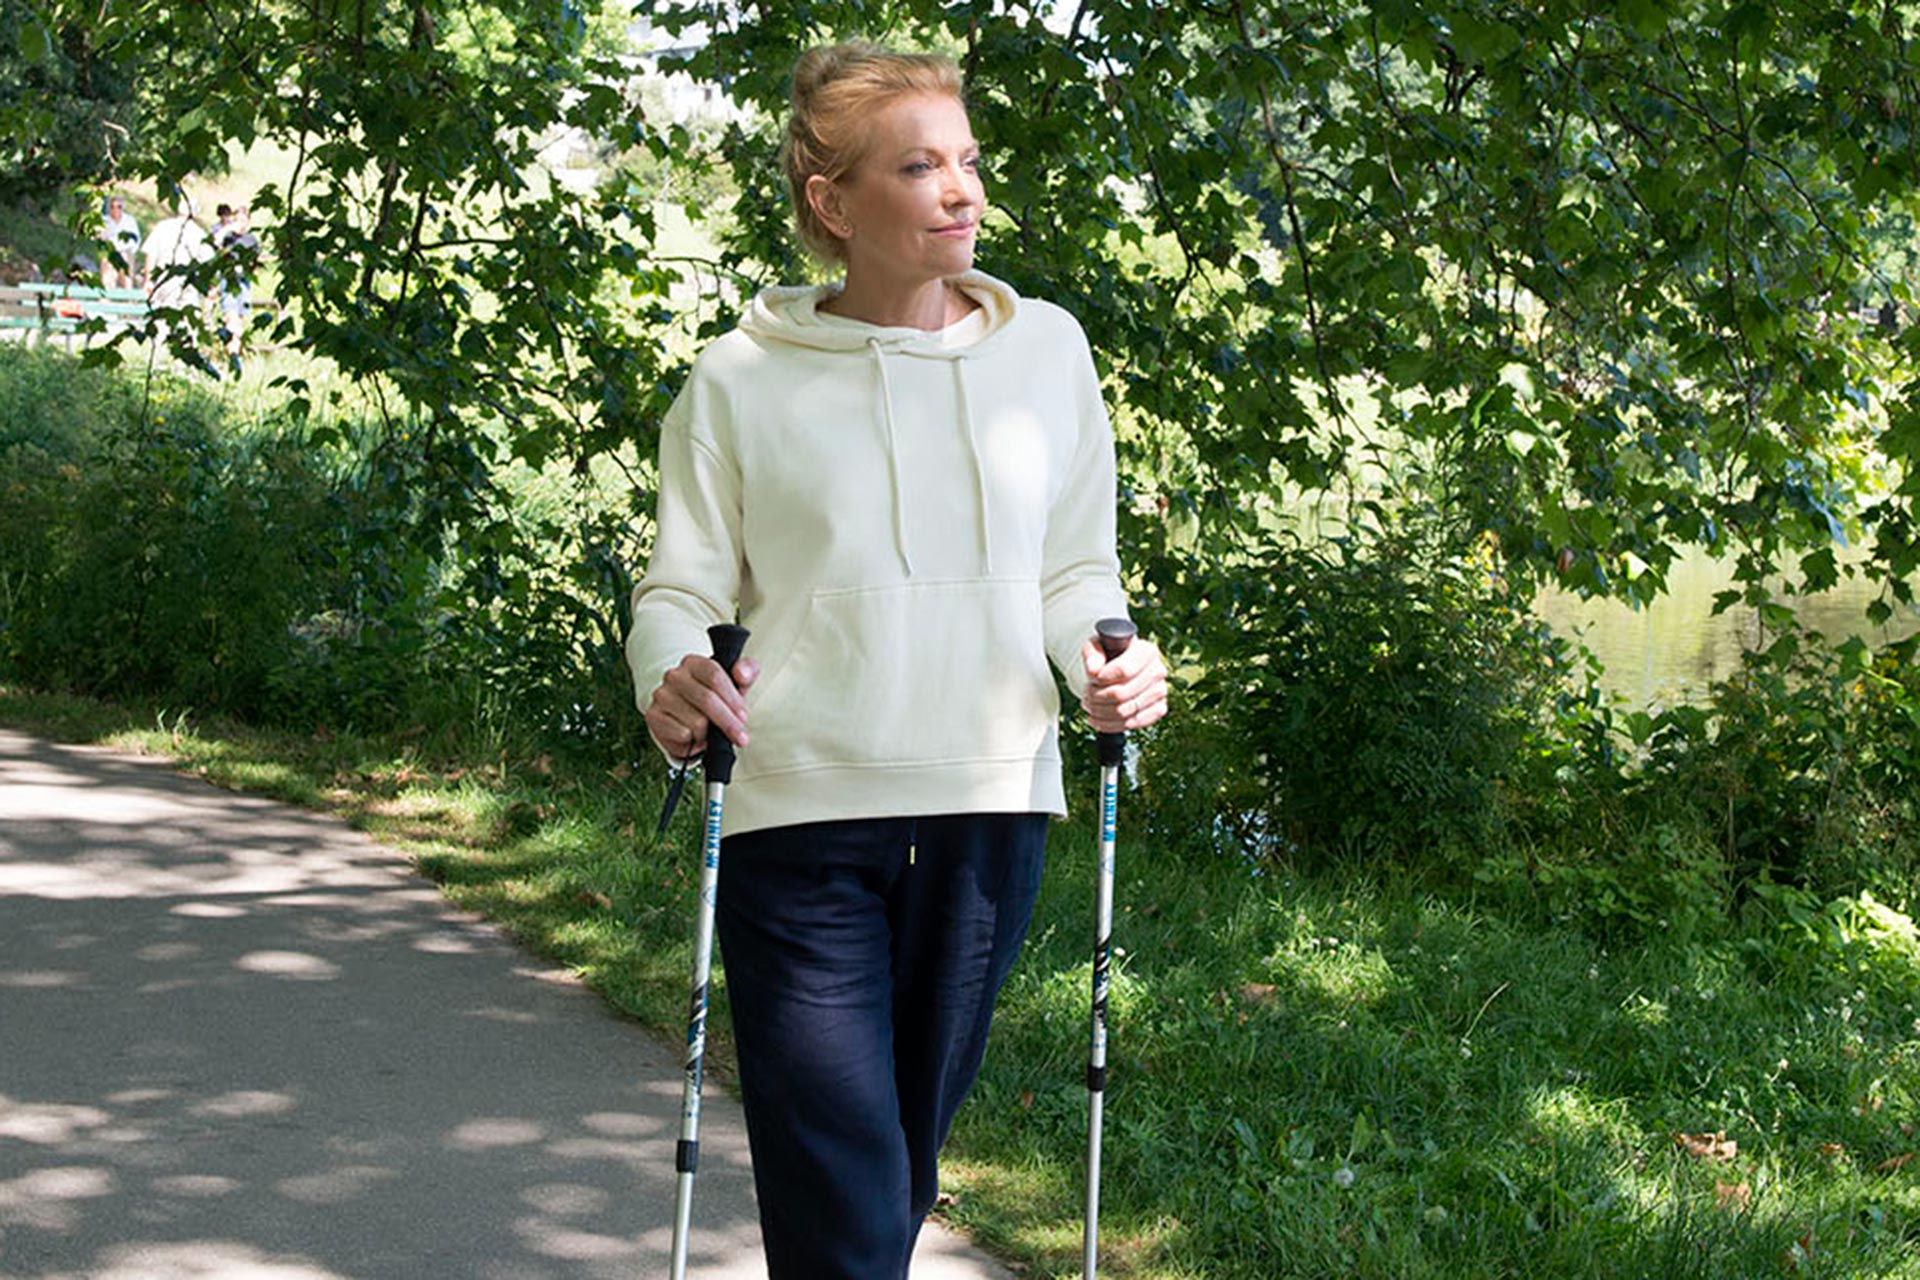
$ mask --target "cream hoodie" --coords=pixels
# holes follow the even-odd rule
[[[1127,614],[1115,549],[1116,487],[1111,434],[1087,340],[1069,314],[977,271],[956,280],[981,307],[943,331],[879,327],[817,311],[833,287],[775,288],[758,295],[740,326],[703,351],[662,426],[657,536],[646,574],[635,590],[627,651],[641,705],[687,653],[710,653],[705,628],[738,615],[762,673],[746,696],[751,744],[740,752],[725,808],[726,833],[826,819],[1004,811],[1065,813],[1049,655],[1077,696],[1086,684],[1080,649],[1100,618]]]

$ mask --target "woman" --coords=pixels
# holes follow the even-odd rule
[[[636,594],[628,651],[652,737],[675,760],[698,754],[715,728],[742,749],[729,792],[717,912],[766,1248],[772,1280],[901,1277],[937,1190],[937,1152],[981,1062],[994,998],[1022,943],[1038,885],[1048,816],[1065,813],[1050,655],[1100,731],[1141,729],[1166,712],[1166,668],[1148,641],[1108,663],[1091,638],[1095,620],[1126,613],[1115,551],[1112,441],[1086,339],[1069,315],[971,268],[984,193],[957,70],[948,59],[851,44],[811,50],[797,64],[784,159],[802,239],[845,272],[842,285],[766,290],[737,329],[705,349],[662,427],[657,544]],[[731,673],[709,659],[705,630],[737,609],[753,638]]]

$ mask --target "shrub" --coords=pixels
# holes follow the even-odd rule
[[[1631,794],[1649,804],[1692,808],[1714,833],[1736,895],[1761,882],[1777,882],[1831,895],[1875,887],[1905,894],[1917,869],[1910,850],[1914,800],[1913,729],[1920,721],[1920,682],[1911,667],[1911,642],[1874,658],[1858,640],[1831,645],[1780,610],[1772,614],[1779,633],[1768,647],[1745,654],[1740,671],[1712,688],[1706,706],[1676,708],[1632,723],[1647,755],[1632,776]]]
[[[1350,853],[1433,867],[1500,839],[1502,778],[1517,762],[1549,689],[1543,636],[1507,586],[1480,557],[1451,553],[1412,524],[1318,547],[1279,544],[1256,564],[1222,573],[1208,590],[1213,617],[1195,630],[1198,646],[1212,661],[1193,687],[1204,744],[1178,734],[1167,744],[1184,755],[1203,752],[1204,763],[1172,764],[1157,750],[1154,765],[1176,778],[1188,806],[1207,788],[1233,807],[1220,818],[1228,830],[1255,847],[1309,864]]]
[[[417,429],[419,423],[333,424],[314,432],[290,415],[244,425],[213,396],[167,376],[147,385],[124,372],[86,369],[62,354],[0,349],[0,409],[17,408],[0,433],[0,670],[44,687],[160,699],[272,723],[377,729],[416,725],[501,738],[579,741],[600,752],[639,745],[642,732],[621,652],[631,534],[612,503],[582,503],[567,479],[502,473],[477,454],[468,436]]]
[[[192,414],[108,423],[86,461],[60,467],[27,505],[45,512],[51,547],[21,570],[36,574],[35,608],[17,612],[11,632],[11,655],[19,671],[37,682],[108,695],[149,694],[256,716],[269,707],[273,673],[287,663],[292,623],[315,592],[314,547],[325,540],[324,483],[295,441],[268,438],[256,442],[216,440],[204,418]]]
[[[1867,891],[1905,902],[1920,879],[1920,847],[1916,843],[1916,728],[1920,728],[1920,674],[1913,669],[1911,640],[1874,657],[1857,640],[1834,645],[1799,627],[1786,610],[1771,610],[1777,633],[1768,647],[1747,653],[1735,675],[1712,686],[1702,704],[1619,714],[1595,706],[1559,717],[1546,739],[1557,786],[1529,786],[1527,820],[1512,827],[1516,843],[1491,852],[1480,873],[1487,884],[1527,884],[1540,891],[1550,909],[1606,929],[1691,933],[1721,928],[1742,903],[1789,893],[1817,902]],[[1597,731],[1607,749],[1592,749]]]

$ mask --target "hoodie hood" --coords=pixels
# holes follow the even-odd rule
[[[952,279],[953,284],[981,305],[963,319],[938,331],[875,325],[819,311],[820,304],[838,295],[840,284],[772,288],[758,293],[740,327],[750,336],[825,352],[864,353],[872,363],[879,415],[888,459],[895,549],[907,577],[915,575],[906,530],[905,499],[902,490],[894,397],[887,366],[888,357],[915,357],[947,361],[953,371],[957,423],[967,445],[979,514],[977,541],[985,573],[993,573],[990,531],[993,517],[964,365],[969,360],[988,351],[1017,315],[1019,299],[1012,287],[982,272],[970,271]]]
[[[841,284],[768,288],[755,296],[739,327],[757,339],[777,341],[820,351],[864,352],[876,346],[887,353],[955,358],[978,353],[1008,326],[1018,311],[1020,299],[1013,287],[981,271],[968,271],[951,281],[981,307],[963,320],[940,330],[930,331],[909,327],[878,326],[819,311],[820,304],[839,295]]]

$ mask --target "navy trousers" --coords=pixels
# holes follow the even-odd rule
[[[726,839],[721,860],[717,918],[770,1280],[896,1280],[905,1276],[919,1228],[938,1195],[937,1156],[957,1109],[974,1082],[985,1048],[994,1000],[1024,940],[1039,883],[1047,824],[1044,814],[967,814],[921,818],[835,821],[755,831]]]

